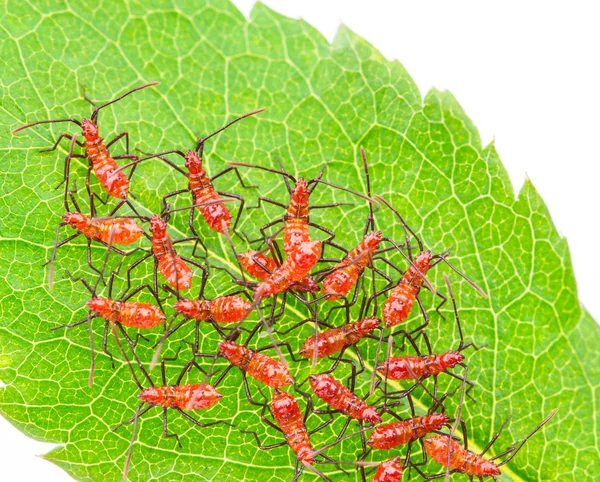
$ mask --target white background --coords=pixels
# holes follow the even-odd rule
[[[424,94],[433,86],[451,91],[479,129],[484,145],[493,140],[517,192],[527,174],[546,201],[559,232],[569,240],[581,300],[596,319],[600,321],[600,234],[598,210],[600,206],[600,156],[598,148],[600,129],[600,33],[596,2],[428,1],[411,2],[387,0],[352,1],[345,0],[306,0],[300,1],[264,0],[265,4],[288,16],[303,18],[322,32],[331,41],[338,26],[343,23],[368,40],[388,58],[400,60]],[[30,441],[0,417],[0,480],[58,482],[71,480],[59,468],[34,456],[49,450],[50,445]],[[233,0],[244,14],[249,15],[253,0]]]

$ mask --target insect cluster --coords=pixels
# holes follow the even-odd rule
[[[59,224],[49,266],[49,284],[52,288],[57,249],[78,237],[87,241],[87,265],[95,272],[94,279],[66,274],[90,293],[87,317],[52,330],[87,325],[91,350],[90,386],[94,378],[95,354],[92,319],[104,319],[103,351],[113,360],[109,345],[114,340],[140,392],[135,414],[120,425],[132,425],[132,438],[123,473],[127,476],[139,418],[154,407],[163,409],[163,434],[181,444],[178,435],[168,431],[167,417],[174,410],[209,436],[211,425],[225,424],[244,433],[263,451],[288,446],[296,455],[293,481],[306,469],[329,481],[325,473],[357,471],[363,480],[399,482],[404,472],[413,470],[427,481],[459,472],[471,479],[498,478],[500,467],[511,460],[527,440],[554,415],[554,411],[524,439],[492,458],[483,457],[500,435],[499,431],[479,455],[468,450],[466,425],[460,413],[465,398],[472,398],[473,382],[468,379],[467,351],[480,349],[465,339],[457,305],[448,276],[444,274],[446,296],[428,280],[428,272],[442,262],[470,283],[484,297],[483,291],[449,261],[449,253],[432,254],[389,201],[371,190],[367,156],[361,148],[366,185],[364,194],[324,180],[325,168],[312,181],[293,177],[283,170],[236,162],[212,177],[202,168],[205,142],[240,120],[264,111],[248,112],[196,143],[193,149],[139,155],[131,153],[126,131],[106,143],[99,133],[98,114],[102,109],[139,90],[158,83],[144,84],[98,107],[84,94],[84,98],[95,107],[89,119],[43,120],[17,128],[14,133],[41,123],[75,123],[82,132],[62,133],[50,150],[55,150],[63,139],[70,142],[64,165],[64,220]],[[260,238],[251,241],[237,226],[249,209],[242,194],[218,192],[212,182],[226,183],[225,173],[236,174],[243,189],[258,189],[244,184],[243,177],[254,169],[285,183],[290,198],[275,200],[259,196],[259,201],[282,213],[259,228]],[[339,191],[368,207],[362,238],[355,247],[338,244],[335,231],[312,220],[315,209],[327,214],[325,220],[339,216],[344,203],[313,204],[310,199],[315,189]],[[161,213],[151,215],[137,203],[130,187],[136,167],[147,162],[162,162],[188,183],[161,197]],[[218,386],[238,369],[241,375],[247,404],[260,407],[260,428],[246,420],[209,422],[188,413],[212,407],[223,399]],[[450,298],[453,308],[452,332],[458,333],[459,344],[435,353],[430,340],[430,315],[420,293],[425,289],[443,304]],[[223,238],[238,266],[216,266],[204,238],[212,231]],[[84,196],[89,215],[83,213],[77,201],[82,197],[71,174],[71,160],[80,159],[88,165]],[[218,267],[229,279],[232,289],[208,300],[203,291]],[[165,342],[176,340],[176,333],[191,320],[195,322],[195,341],[182,339],[175,356],[167,357]],[[189,236],[172,239],[171,216],[180,210],[188,217]],[[148,342],[147,333],[158,326],[164,330],[152,348],[152,360],[139,356],[139,343]],[[167,384],[165,362],[178,360],[191,351],[174,384]],[[153,261],[150,279],[140,285],[132,272]],[[391,216],[404,235],[396,239],[391,225],[377,220],[383,212]],[[175,208],[170,205],[177,196],[190,196],[190,206]],[[149,373],[160,362],[163,384],[156,385]],[[203,341],[210,331],[221,339],[207,351]],[[104,245],[102,266],[93,260],[92,248]],[[126,154],[110,154],[119,138],[125,140]],[[278,436],[282,441],[266,445],[257,432]],[[113,296],[115,278],[126,284],[123,295]],[[59,242],[62,226],[70,226],[76,232]],[[337,460],[333,452],[347,454],[355,450],[354,460]],[[119,266],[106,274],[109,258],[119,258]],[[423,322],[409,327],[417,317],[408,315],[419,310]],[[145,293],[151,295],[152,303],[134,301]],[[232,234],[245,245],[245,251],[237,249]],[[105,194],[96,193],[92,172]],[[308,429],[307,418],[319,420],[316,427]],[[192,243],[193,251],[185,257],[183,247]],[[194,371],[198,372],[193,383],[184,383]],[[435,474],[431,459],[443,467]],[[99,203],[109,211],[98,216]],[[323,439],[327,426],[336,427]],[[107,296],[98,296],[99,289],[107,289]],[[200,288],[195,298],[190,289]],[[128,252],[122,247],[135,244]]]

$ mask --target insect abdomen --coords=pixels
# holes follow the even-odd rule
[[[435,430],[439,430],[443,425],[447,424],[449,420],[447,415],[434,413],[430,415],[417,417],[407,420],[389,423],[376,427],[366,443],[373,448],[384,450],[388,450],[418,439]]]
[[[308,433],[305,426],[302,413],[295,399],[290,395],[278,389],[275,389],[272,404],[273,415],[279,426],[284,433],[286,439],[289,445],[300,460],[308,464],[313,464],[313,452]]]
[[[374,423],[381,423],[381,417],[373,408],[328,374],[322,374],[317,376],[313,375],[308,376],[312,388],[315,394],[329,405],[347,415],[360,420],[365,420]]]
[[[418,292],[423,282],[422,278],[418,273],[416,268],[411,265],[405,273],[398,284],[393,290],[383,308],[385,327],[392,327],[400,323],[406,319],[411,310]],[[431,251],[424,251],[415,259],[414,264],[419,270],[423,277],[429,268],[431,257]]]

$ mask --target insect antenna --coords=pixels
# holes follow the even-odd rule
[[[296,178],[290,174],[282,170],[278,170],[258,165],[254,164],[234,161],[230,161],[227,165],[238,167],[245,167],[257,169],[268,172],[280,175],[287,179],[288,179],[295,183],[298,182]]]
[[[420,252],[423,252],[423,245],[420,239],[409,225],[405,221],[398,211],[384,198],[380,195],[376,194],[375,196],[378,200],[382,202],[391,210],[401,223],[403,227],[405,234],[406,245],[410,256],[412,259],[412,254],[409,233],[414,237],[418,244]]]
[[[198,140],[195,150],[198,152],[203,146],[206,140],[207,140],[214,136],[223,131],[232,125],[245,118],[256,114],[264,112],[267,108],[259,108],[259,109],[246,113],[242,115],[205,137]]]
[[[558,409],[554,409],[542,422],[519,443],[519,442],[516,443],[510,446],[508,450],[501,454],[489,460],[494,460],[506,454],[506,453],[510,453],[510,456],[506,459],[498,464],[498,466],[504,465],[512,460],[521,449],[528,439],[532,437],[536,433],[557,414]],[[515,446],[518,443],[516,447]]]
[[[125,97],[135,92],[143,89],[148,87],[157,85],[161,82],[150,82],[137,87],[116,98],[101,105],[96,107],[91,116],[91,121],[97,124],[98,113],[101,109],[106,107],[121,100]],[[84,99],[88,100],[92,105],[96,105],[93,102],[86,98],[85,91],[84,89]]]
[[[367,195],[371,198],[371,188],[370,177],[368,167],[367,159],[364,147],[362,145],[360,149],[363,163],[363,169],[365,173],[366,182],[367,190]],[[369,214],[365,228],[364,235],[365,235],[371,230],[375,230],[374,214],[373,209],[373,205],[369,202]]]
[[[456,302],[449,278],[446,273],[442,273],[449,292],[452,301],[453,309],[457,326],[459,333],[460,339],[460,343],[457,351],[462,351],[471,346],[478,350],[487,345],[485,345],[478,347],[473,342],[465,343],[461,324]]]
[[[53,289],[54,275],[54,263],[59,242],[58,240],[60,232],[60,228],[69,224],[65,222],[58,223],[56,230],[55,241],[52,252],[51,257],[48,263],[49,267],[48,281],[49,289],[51,290]],[[68,238],[68,240],[73,239],[81,233],[77,233]]]
[[[411,257],[410,252],[410,244],[407,240],[407,247],[409,254],[405,254],[402,250],[402,245],[397,244],[395,241],[390,238],[382,238],[382,241],[388,242],[400,253],[402,257],[409,262],[411,267],[415,270],[415,272],[419,278],[421,278],[429,290],[433,293],[439,295],[438,291],[435,288],[425,275],[414,262]],[[394,267],[396,265],[389,265]]]
[[[163,156],[170,154],[176,154],[185,159],[185,154],[181,151],[176,149],[162,152],[154,154],[147,153],[137,149],[135,149],[139,152],[147,156],[145,157],[136,159],[124,165],[113,171],[115,173],[120,172],[128,168],[136,165],[143,161],[152,159],[157,158],[168,164],[170,166],[187,177],[188,173],[184,170]]]
[[[59,119],[55,120],[46,120],[38,121],[18,127],[10,133],[15,134],[21,131],[39,124],[50,124],[55,123],[70,122],[74,123],[80,127],[82,126],[81,122],[76,119]]]
[[[436,259],[431,265],[432,267],[439,263],[443,261],[445,263],[455,272],[458,274],[470,284],[482,297],[487,299],[488,297],[481,287],[478,286],[474,281],[469,278],[451,263],[446,259],[449,254],[450,250],[448,250],[441,254],[432,256],[432,260]]]

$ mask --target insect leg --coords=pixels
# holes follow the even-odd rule
[[[56,150],[62,139],[67,139],[71,141],[73,136],[71,134],[67,133],[62,133],[57,139],[54,144],[51,148],[44,149],[39,151],[41,153],[50,152]],[[77,141],[75,143],[81,147],[85,147],[85,142],[81,142]]]
[[[205,263],[208,263],[208,249],[200,236],[197,232],[194,226],[194,221],[196,210],[195,208],[190,210],[188,221],[188,225],[193,235],[195,243],[192,252],[192,257],[197,257],[203,259]],[[204,250],[204,255],[198,255],[196,251],[199,243]]]
[[[166,407],[162,407],[163,409],[163,436],[166,438],[175,438],[178,446],[181,448],[182,447],[179,436],[175,433],[169,433],[168,430],[167,412],[168,408]]]
[[[201,285],[198,296],[199,298],[203,297],[205,286],[208,278],[209,272],[207,267],[198,262],[182,256],[180,256],[183,260],[194,266],[202,270],[202,276]]]
[[[106,319],[105,322],[103,337],[103,342],[102,349],[105,354],[109,357],[111,363],[111,367],[114,369],[115,367],[113,354],[109,352],[107,347],[108,341],[108,335],[110,326],[110,322]]]
[[[129,419],[118,424],[118,425],[111,429],[111,432],[114,432],[124,425],[128,425],[135,422],[137,418],[141,417],[143,415],[153,408],[155,406],[151,405],[148,405],[135,416]],[[142,407],[143,403],[139,405]]]
[[[236,194],[224,192],[218,192],[219,195],[226,196],[232,198],[238,199],[240,203],[240,206],[231,230],[235,234],[242,240],[243,240],[242,236],[238,233],[236,229],[238,224],[245,205],[245,199],[241,196]]]
[[[296,358],[288,342],[283,341],[270,345],[268,345],[264,347],[256,349],[255,351],[258,352],[264,351],[275,347],[276,346],[281,347],[285,347],[290,356],[293,360],[293,361],[298,362],[305,361],[304,359],[300,359]]]
[[[236,166],[230,166],[222,171],[211,178],[211,183],[221,176],[231,171],[234,171],[239,180],[242,187],[246,189],[258,189],[258,185],[246,185],[243,180],[239,171]]]
[[[241,433],[250,434],[254,437],[256,442],[259,449],[264,450],[269,450],[287,445],[287,441],[284,441],[279,443],[268,445],[262,445],[258,436],[255,432],[251,431],[241,430],[239,430]]]
[[[264,421],[278,430],[281,430],[277,426],[273,424],[264,417],[264,410],[267,405],[267,398],[259,387],[257,387],[259,392],[265,401],[262,403],[255,401],[250,391],[247,378],[247,375],[245,371],[242,371],[242,376],[245,393],[248,400],[250,404],[257,406],[263,406],[263,417],[261,417]],[[229,366],[232,367],[232,365]]]
[[[85,323],[88,321],[88,317],[73,323],[68,324],[64,324],[56,327],[51,328],[50,331],[53,331],[64,328],[71,328]],[[98,315],[91,315],[89,319],[93,319],[99,317]]]
[[[131,288],[131,274],[132,270],[142,263],[144,261],[149,258],[153,256],[153,252],[150,252],[140,258],[130,265],[128,269],[127,270],[127,287],[125,291],[126,292],[128,292]],[[157,284],[156,279],[156,266],[155,267],[155,285]]]

